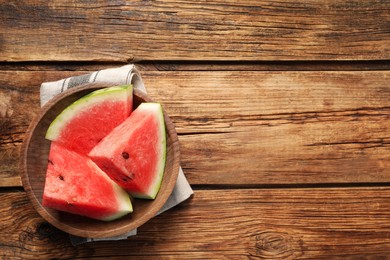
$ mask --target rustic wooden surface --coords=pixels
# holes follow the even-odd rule
[[[29,0],[4,2],[0,6],[0,238],[0,259],[66,259],[101,258],[120,259],[131,256],[137,259],[227,259],[326,259],[343,258],[366,259],[386,259],[390,257],[390,84],[390,1],[330,1],[193,1],[50,1]],[[48,224],[35,212],[22,187],[18,165],[20,149],[27,127],[39,111],[39,87],[41,83],[105,68],[120,66],[133,61],[137,62],[150,96],[163,104],[176,126],[179,136],[184,172],[196,192],[191,199],[152,220],[140,228],[137,236],[119,242],[95,242],[73,247],[67,235]]]
[[[176,125],[181,144],[182,164],[191,184],[227,184],[231,185],[260,184],[298,184],[319,183],[386,182],[390,181],[390,137],[390,92],[388,86],[389,71],[307,71],[303,72],[229,71],[149,71],[142,72],[146,86],[151,96],[162,103]],[[0,94],[4,96],[5,115],[3,138],[0,148],[0,155],[7,163],[2,165],[7,183],[19,184],[18,159],[17,155],[26,128],[39,109],[39,86],[43,75],[47,80],[58,79],[69,76],[70,72],[46,71],[0,71],[0,82],[4,87],[0,90]],[[35,92],[25,91],[34,87]]]
[[[326,189],[262,189],[196,190],[194,197],[175,208],[157,217],[139,229],[138,235],[127,240],[116,242],[96,242],[74,247],[69,242],[68,235],[48,225],[32,208],[23,192],[9,192],[0,194],[0,232],[9,236],[0,236],[1,249],[4,256],[43,259],[63,258],[80,259],[91,256],[112,257],[136,256],[145,258],[206,259],[224,258],[229,259],[263,258],[270,259],[293,259],[297,258],[326,259],[337,257],[357,257],[362,256],[383,258],[390,250],[390,239],[388,235],[390,231],[389,213],[390,203],[390,188],[328,188]]]
[[[337,0],[317,1],[307,0],[297,2],[292,0],[274,1],[240,0],[164,1],[121,1],[117,0],[105,1],[54,1],[31,0],[4,2],[0,8],[0,30],[2,34],[0,44],[2,51],[0,61],[60,60],[65,61],[86,60],[97,61],[180,60],[348,60],[385,60],[390,58],[390,40],[388,36],[390,6],[388,1],[373,0],[363,1],[354,1]]]

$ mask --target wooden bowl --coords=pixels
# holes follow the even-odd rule
[[[163,206],[172,192],[175,185],[179,170],[180,153],[177,134],[174,126],[168,115],[164,112],[167,136],[167,150],[165,171],[160,190],[157,196],[154,200],[149,200],[133,199],[134,212],[111,222],[106,222],[92,219],[59,211],[42,206],[42,201],[50,142],[45,139],[45,134],[50,124],[61,111],[74,101],[83,96],[97,89],[113,86],[112,84],[90,83],[67,91],[60,94],[51,100],[43,107],[41,112],[32,122],[29,127],[23,144],[20,164],[22,175],[22,180],[24,188],[27,193],[28,197],[39,214],[47,221],[59,229],[71,234],[82,237],[99,238],[110,237],[120,235],[128,232],[142,225],[154,216]],[[147,95],[137,90],[134,90],[134,109],[142,102],[148,102],[152,101]]]

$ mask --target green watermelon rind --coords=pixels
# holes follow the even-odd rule
[[[162,138],[162,142],[161,144],[163,148],[162,153],[162,157],[159,163],[161,164],[157,167],[158,169],[158,174],[157,178],[155,178],[154,184],[151,185],[151,189],[145,194],[142,194],[134,192],[129,192],[133,197],[143,199],[155,199],[160,189],[165,169],[166,159],[166,132],[164,116],[163,110],[161,104],[157,103],[143,103],[144,106],[149,104],[153,104],[158,105],[158,112],[155,114],[158,116],[160,135]],[[151,107],[154,109],[156,108]]]
[[[133,207],[128,193],[116,183],[109,178],[94,162],[91,161],[87,162],[92,164],[101,172],[101,176],[103,176],[111,185],[114,190],[115,196],[117,198],[117,202],[119,205],[119,207],[116,214],[113,214],[106,217],[100,218],[100,220],[105,221],[110,221],[115,220],[133,212]]]
[[[77,213],[77,210],[69,213],[82,215],[83,216],[104,221],[111,221],[122,217],[133,212],[133,207],[128,193],[110,178],[91,160],[89,158],[62,147],[63,151],[56,149],[56,157],[61,156],[70,157],[67,159],[76,159],[80,164],[80,158],[85,158],[81,163],[87,164],[80,168],[89,169],[88,173],[91,173],[98,178],[103,178],[104,180],[99,180],[107,183],[111,188],[115,199],[110,202],[114,205],[115,211],[104,216],[98,216],[94,214],[87,214]],[[45,205],[45,196],[49,202],[45,206],[62,211],[68,211],[61,208],[61,204],[65,203],[64,198],[61,198],[61,191],[49,192],[50,188],[57,185],[53,182],[48,182],[48,175],[46,175],[42,205]],[[89,204],[84,200],[91,197],[85,197],[88,192],[88,188],[86,187],[83,192],[77,194],[73,193],[73,197],[77,200],[83,201],[80,207],[84,203]],[[56,175],[62,170],[63,165],[59,165],[51,172],[51,176]],[[52,148],[54,143],[57,147],[61,148],[61,145],[52,142]],[[54,156],[51,148],[50,154]],[[72,182],[76,179],[71,179],[70,182]],[[103,198],[106,194],[102,194]],[[94,199],[99,199],[98,196]],[[111,207],[111,204],[106,206]],[[56,200],[56,203],[52,202]],[[56,206],[57,203],[59,207]]]
[[[98,104],[102,101],[109,100],[122,100],[125,95],[128,99],[132,93],[133,89],[132,85],[124,85],[120,86],[117,86],[96,90],[92,92],[77,100],[67,107],[53,120],[48,129],[46,133],[45,138],[52,141],[56,140],[60,135],[61,131],[66,127],[67,123],[71,121],[73,117],[77,115],[81,111],[94,104]],[[126,95],[122,94],[126,91]]]
[[[111,183],[117,198],[117,201],[119,205],[118,212],[115,214],[106,217],[101,219],[103,221],[110,221],[118,219],[128,214],[133,212],[133,207],[128,193],[116,183],[113,181],[102,171],[102,173],[107,180]],[[92,160],[91,163],[93,163]]]

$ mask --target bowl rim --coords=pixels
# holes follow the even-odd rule
[[[89,93],[95,90],[120,85],[112,83],[107,82],[103,83],[87,83],[67,90],[57,95],[51,99],[43,106],[38,114],[32,120],[26,132],[21,148],[19,167],[21,174],[22,184],[29,200],[41,217],[57,228],[67,233],[81,237],[96,238],[108,238],[124,234],[144,224],[157,214],[167,201],[175,186],[179,172],[180,164],[180,153],[179,142],[176,130],[172,121],[163,108],[164,117],[166,130],[166,134],[172,139],[173,154],[175,155],[173,159],[173,176],[174,180],[168,183],[167,189],[170,194],[164,196],[157,207],[153,207],[144,214],[142,219],[137,219],[121,226],[107,230],[92,231],[90,230],[79,229],[64,223],[51,215],[42,205],[34,192],[30,183],[30,178],[27,167],[27,156],[31,141],[34,131],[45,115],[54,106],[62,99],[82,91],[88,91]],[[155,102],[145,93],[133,87],[133,94],[148,102]]]

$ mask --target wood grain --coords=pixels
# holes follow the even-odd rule
[[[138,256],[142,259],[195,259],[256,259],[260,258],[275,259],[333,259],[337,257],[354,257],[358,259],[386,259],[390,250],[390,188],[350,188],[346,189],[294,189],[202,190],[196,191],[193,198],[153,219],[138,230],[138,235],[127,240],[110,242],[96,242],[74,247],[69,243],[68,236],[44,222],[34,210],[23,192],[0,193],[0,232],[8,236],[0,236],[0,254],[3,258],[44,259],[63,259],[67,258],[78,259],[96,256],[118,259],[128,256]]]
[[[284,0],[275,2],[246,0],[238,2],[234,0],[182,1],[175,0],[163,1],[126,1],[112,0],[107,2],[93,1],[68,1],[60,0],[48,2],[39,0],[13,1],[0,5],[0,61],[116,61],[165,60],[346,60],[385,60],[390,58],[389,2],[376,0],[360,1],[329,0],[325,1],[300,1]]]
[[[268,184],[374,182],[389,182],[390,150],[389,144],[390,122],[390,94],[387,82],[389,72],[271,72],[229,71],[227,72],[167,72],[145,73],[145,80],[152,96],[158,96],[172,116],[180,136],[182,147],[182,166],[190,172],[189,178],[193,183],[222,184]]]
[[[28,73],[21,71],[2,71],[0,78],[0,155],[1,162],[0,167],[0,186],[20,186],[21,184],[18,163],[20,152],[20,148],[27,129],[32,120],[38,113],[40,108],[39,101],[39,88],[41,83],[45,81],[57,80],[59,76],[64,77],[85,73],[83,71],[77,72],[64,71],[66,72],[56,73],[43,71]]]
[[[136,63],[138,68],[143,71],[365,71],[390,70],[390,62],[387,60],[333,60],[322,61],[318,60],[306,61],[297,61],[292,61],[201,61],[144,61]],[[119,67],[129,64],[126,62],[113,62],[107,61],[103,62],[95,61],[70,61],[66,62],[56,61],[39,62],[35,61],[26,61],[24,62],[0,62],[0,70],[9,71],[86,71],[94,71],[106,67]]]
[[[345,183],[390,182],[390,138],[390,93],[388,83],[389,71],[308,72],[218,71],[206,72],[184,71],[143,71],[142,75],[150,95],[153,99],[161,102],[175,124],[178,132],[181,145],[182,165],[191,184],[243,185]],[[39,83],[43,81],[58,79],[84,72],[36,71],[27,72],[17,71],[0,71],[0,96],[2,121],[0,149],[0,156],[7,164],[2,164],[1,177],[4,180],[11,178],[19,185],[15,178],[19,173],[17,168],[18,154],[21,142],[28,125],[39,109],[38,100]]]

